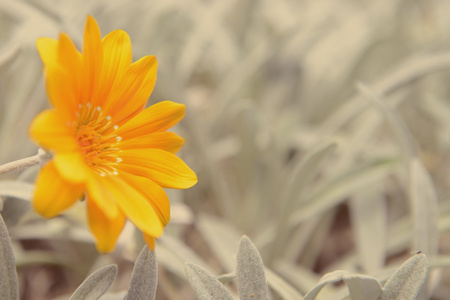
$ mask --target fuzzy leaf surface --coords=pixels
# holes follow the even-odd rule
[[[71,297],[70,300],[76,300],[80,299],[89,300],[96,300],[100,298],[108,289],[114,280],[117,274],[117,265],[109,265],[99,269],[88,277],[76,290]]]
[[[15,265],[15,260],[13,252],[11,245],[11,241],[6,227],[2,217],[0,214],[0,299],[12,299],[10,300],[18,299],[18,290],[17,275]]]
[[[397,299],[415,299],[422,287],[428,274],[428,262],[426,256],[423,254],[419,254],[412,257],[403,264],[397,270],[384,285],[380,300]]]
[[[199,300],[212,300],[216,299],[231,300],[234,298],[231,295],[227,290],[222,283],[221,283],[211,274],[207,271],[201,267],[191,263],[187,263],[185,266],[186,275]]]
[[[158,270],[155,253],[149,249],[147,244],[141,251],[135,263],[130,282],[129,289],[128,293],[125,299],[131,300],[138,299],[155,299],[158,279],[158,275],[157,272]]]
[[[254,245],[248,237],[244,236],[241,239],[237,256],[237,262],[236,275],[239,294],[241,300],[268,299],[268,288],[265,276],[263,263],[260,254]]]

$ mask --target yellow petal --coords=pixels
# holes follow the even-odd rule
[[[79,152],[72,151],[74,152],[62,152],[56,153],[53,160],[56,168],[61,175],[65,180],[75,184],[84,182],[87,180],[88,172],[89,172],[88,167]]]
[[[112,218],[107,217],[102,209],[98,207],[96,202],[88,198],[86,202],[87,202],[87,214],[89,227],[96,239],[96,246],[99,252],[103,253],[107,253],[112,251],[115,247],[117,240],[125,225],[126,219],[123,213],[119,212],[116,217]]]
[[[31,138],[44,148],[55,151],[74,151],[79,148],[71,132],[58,112],[54,110],[46,110],[35,117],[31,124],[29,132]]]
[[[99,82],[103,61],[103,51],[100,30],[95,20],[92,16],[88,16],[86,21],[84,33],[83,46],[83,65],[84,69],[83,78],[82,96],[83,104],[89,102],[95,107],[100,99],[92,99],[95,92],[95,88],[99,86]]]
[[[165,131],[179,122],[185,116],[185,105],[176,103],[171,101],[162,101],[151,106],[144,110],[117,129],[117,135],[130,137],[137,136],[141,136],[149,133],[150,132],[158,132]]]
[[[58,41],[54,39],[50,38],[39,38],[36,42],[37,49],[43,62],[45,66],[53,66],[57,64],[58,62],[57,47],[58,49]]]
[[[106,112],[113,117],[112,123],[119,124],[122,120],[130,118],[144,107],[152,91],[156,81],[157,62],[155,56],[146,56],[131,64],[125,72],[120,80],[116,81],[112,87],[105,109]]]
[[[137,191],[134,187],[137,182],[132,185],[128,182],[125,182],[121,177],[120,171],[118,175],[107,175],[104,182],[105,186],[111,193],[113,198],[112,199],[131,222],[132,222],[141,230],[153,236],[158,237],[162,235],[163,229],[163,225],[155,211],[143,194]]]
[[[154,181],[163,187],[182,189],[188,188],[197,183],[197,175],[177,156],[169,152],[158,149],[131,149],[129,150],[124,150],[120,152],[120,157],[123,161],[117,166],[122,170],[134,175],[146,177]]]
[[[53,106],[59,113],[64,120],[70,121],[74,121],[76,118],[75,110],[77,109],[78,103],[75,93],[73,78],[73,76],[69,74],[67,70],[63,69],[59,66],[57,67],[51,67],[47,68],[45,72],[46,84],[46,88],[49,100]]]
[[[68,81],[66,84],[70,92],[77,100],[71,99],[74,104],[71,109],[77,108],[80,101],[78,100],[81,96],[81,80],[83,80],[82,75],[82,57],[81,53],[77,50],[74,44],[67,34],[63,33],[59,35],[58,54],[59,61],[65,70],[67,74],[64,79]],[[66,89],[66,96],[68,92]],[[63,98],[67,101],[66,97]]]
[[[84,185],[79,183],[75,185],[63,179],[54,166],[53,162],[49,162],[41,169],[36,182],[36,187],[33,199],[33,204],[35,211],[47,218],[53,217],[59,214],[63,211],[71,206],[83,195]]]
[[[87,194],[90,199],[95,202],[97,206],[103,211],[107,218],[112,219],[117,218],[117,215],[120,213],[116,203],[114,200],[114,194],[109,188],[107,180],[103,177],[93,172],[89,172],[87,182]]]
[[[180,150],[180,149],[184,143],[184,139],[172,132],[154,132],[142,136],[136,137],[130,139],[126,136],[122,135],[122,140],[120,144],[120,148],[125,150],[126,149],[149,148],[155,148],[175,153]]]
[[[170,204],[169,199],[164,189],[150,179],[138,176],[136,176],[122,172],[121,176],[127,183],[131,185],[139,192],[145,196],[145,198],[150,204],[153,208],[157,214],[164,227],[167,225],[170,219]]]
[[[145,241],[150,249],[150,250],[154,251],[155,245],[155,238],[145,233],[143,233],[143,236]]]
[[[130,65],[132,61],[131,41],[127,33],[121,30],[116,30],[106,35],[102,40],[103,50],[103,58],[104,62],[101,74],[99,90],[94,98],[102,99],[106,99],[109,92],[112,86],[116,80],[120,80],[126,70]]]

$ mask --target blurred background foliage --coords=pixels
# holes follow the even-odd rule
[[[159,62],[158,82],[149,104],[168,99],[187,104],[187,116],[175,129],[187,140],[180,156],[198,173],[199,183],[188,191],[168,191],[172,206],[172,220],[155,248],[160,267],[157,299],[196,299],[184,272],[184,262],[195,263],[218,275],[234,271],[239,239],[244,233],[252,239],[266,266],[304,294],[313,287],[324,273],[340,269],[367,274],[383,280],[414,252],[423,251],[430,261],[431,270],[427,286],[427,297],[446,300],[450,292],[450,273],[443,266],[449,266],[450,238],[449,167],[450,151],[450,2],[434,0],[342,0],[338,1],[290,0],[227,0],[110,1],[0,0],[0,164],[35,154],[38,148],[26,137],[30,120],[48,105],[42,75],[42,65],[35,47],[37,37],[56,37],[60,31],[68,32],[79,48],[87,13],[94,16],[104,34],[116,29],[126,30],[131,37],[134,59],[150,54],[156,55]],[[94,270],[111,263],[119,264],[119,273],[112,290],[120,291],[127,286],[134,261],[143,244],[131,225],[123,232],[115,252],[109,255],[98,255],[85,225],[83,202],[62,216],[47,222],[30,211],[29,200],[36,168],[1,176],[2,214],[12,238],[22,299],[51,299],[69,294]],[[325,300],[342,287],[333,285],[323,291]]]

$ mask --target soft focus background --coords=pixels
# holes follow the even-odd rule
[[[286,280],[303,294],[313,287],[324,273],[339,269],[371,275],[383,279],[414,253],[421,251],[427,255],[432,268],[428,282],[430,297],[447,300],[450,294],[450,273],[444,268],[432,267],[444,264],[450,251],[450,1],[416,0],[342,0],[338,1],[296,0],[215,0],[117,1],[0,0],[0,164],[36,154],[37,147],[26,137],[31,118],[48,106],[42,75],[42,65],[35,47],[37,37],[56,37],[60,31],[68,32],[79,48],[87,13],[93,15],[99,23],[103,35],[115,29],[127,30],[131,38],[134,60],[148,54],[156,55],[159,62],[158,82],[148,104],[168,99],[188,105],[186,118],[174,129],[187,140],[180,155],[198,173],[199,183],[188,191],[168,191],[172,206],[172,220],[155,249],[159,264],[158,299],[196,299],[184,273],[184,262],[197,263],[217,275],[233,272],[239,238],[244,234],[250,237],[260,252],[266,266]],[[125,229],[114,253],[99,256],[85,224],[83,202],[63,216],[47,221],[34,214],[25,200],[6,198],[2,213],[13,240],[22,299],[64,299],[93,271],[106,264],[117,263],[120,271],[112,291],[121,291],[127,287],[133,263],[144,243],[131,225]],[[0,179],[32,182],[38,170],[35,166],[20,173],[3,175]],[[331,300],[340,286],[323,291]]]

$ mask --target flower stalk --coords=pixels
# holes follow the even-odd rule
[[[51,156],[51,154],[40,148],[37,154],[36,155],[21,159],[1,165],[0,166],[0,175],[5,174],[11,172],[22,170],[32,166],[39,165],[37,164],[43,165]]]

